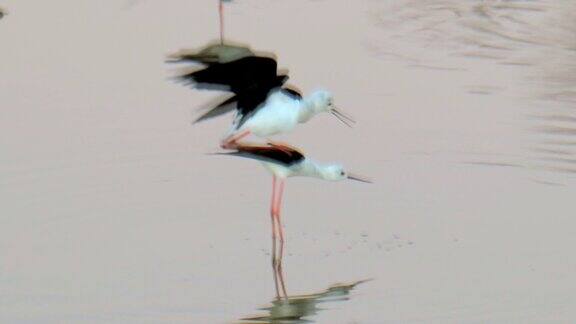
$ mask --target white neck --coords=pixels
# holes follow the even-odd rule
[[[315,110],[316,106],[315,103],[312,97],[309,96],[302,99],[299,106],[298,121],[300,123],[304,123],[311,119],[312,117],[318,113],[319,112]]]
[[[321,165],[312,160],[307,159],[301,163],[301,168],[298,173],[302,176],[320,178],[320,179],[324,179],[325,177],[323,173],[323,169]]]

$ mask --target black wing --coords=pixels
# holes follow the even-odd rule
[[[206,120],[234,111],[237,107],[238,96],[234,95],[220,103],[206,112],[196,119],[193,123],[195,123]]]
[[[229,62],[221,63],[213,61],[209,54],[218,46],[212,46],[196,55],[180,55],[178,60],[183,61],[189,60],[204,63],[208,65],[199,70],[179,76],[177,79],[198,89],[220,90],[233,92],[235,95],[201,115],[195,122],[206,120],[234,110],[234,105],[238,113],[239,122],[235,125],[240,127],[266,100],[269,95],[274,89],[282,87],[288,78],[288,75],[278,75],[276,59],[270,57],[262,56],[246,56]]]
[[[183,82],[194,85],[195,88],[204,89],[220,89],[230,91],[237,94],[243,92],[273,86],[277,86],[277,63],[273,58],[250,56],[226,63],[216,63],[198,71],[186,74],[178,77]]]
[[[286,76],[278,76],[276,84],[271,83],[264,87],[248,90],[232,96],[220,103],[203,114],[194,121],[194,123],[213,118],[230,112],[236,109],[238,112],[240,119],[237,124],[239,128],[251,115],[257,111],[261,104],[265,102],[270,93],[273,89],[281,86],[288,77]]]
[[[270,143],[266,146],[240,145],[235,152],[225,153],[217,153],[223,155],[229,155],[249,158],[265,162],[273,163],[285,166],[291,166],[304,160],[304,155],[294,148],[283,144]]]
[[[240,118],[236,126],[238,129],[242,126],[246,120],[250,118],[253,114],[257,112],[262,105],[267,99],[271,92],[281,87],[283,83],[285,83],[289,76],[282,75],[276,77],[276,80],[260,87],[257,87],[241,93],[238,95],[237,106],[237,110]]]

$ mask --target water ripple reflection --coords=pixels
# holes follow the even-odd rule
[[[536,134],[536,139],[525,152],[525,160],[520,162],[530,167],[572,173],[573,162],[576,152],[572,144],[576,139],[576,45],[576,2],[552,0],[473,0],[469,1],[451,0],[404,0],[381,5],[372,16],[377,25],[384,33],[384,38],[370,41],[370,49],[381,58],[402,62],[408,67],[464,71],[475,76],[494,73],[488,84],[479,81],[475,84],[460,84],[461,90],[473,95],[507,96],[517,99],[517,105],[524,116],[518,116],[518,121],[527,115],[538,114],[540,118],[531,118],[523,129],[530,129],[525,138]]]
[[[264,314],[242,318],[240,323],[244,324],[257,323],[280,324],[291,324],[314,323],[313,316],[325,309],[321,307],[322,304],[346,301],[350,299],[350,293],[357,285],[371,280],[362,280],[346,284],[335,284],[324,290],[319,292],[302,295],[288,295],[283,268],[283,243],[281,243],[277,254],[277,248],[274,240],[272,248],[272,264],[273,274],[276,296],[270,303],[271,304],[258,309],[266,312]]]
[[[350,291],[354,289],[359,284],[366,281],[359,281],[349,284],[336,284],[321,292],[304,295],[296,295],[285,298],[277,298],[272,301],[270,305],[259,309],[266,312],[266,314],[244,318],[241,323],[261,323],[278,324],[276,323],[290,324],[313,323],[314,321],[309,319],[323,309],[320,305],[326,303],[330,303],[349,300]]]

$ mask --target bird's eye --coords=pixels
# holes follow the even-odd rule
[[[344,170],[343,172],[342,170],[340,173],[341,176],[344,176],[345,174]]]

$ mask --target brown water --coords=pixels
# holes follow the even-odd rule
[[[348,182],[331,183],[310,179],[288,180],[283,215],[287,240],[282,272],[289,298],[277,300],[271,264],[268,204],[271,177],[255,162],[210,156],[230,122],[227,118],[190,126],[196,108],[213,99],[215,94],[192,91],[167,80],[174,72],[164,62],[166,55],[181,48],[202,46],[219,35],[215,1],[6,1],[1,4],[9,14],[0,21],[0,323],[219,323],[297,323],[302,320],[320,323],[572,323],[576,318],[575,233],[576,111],[576,5],[571,1],[500,1],[414,0],[380,1],[240,0],[226,5],[226,37],[277,54],[281,66],[290,69],[291,81],[307,93],[319,86],[334,91],[337,104],[358,119],[357,127],[349,130],[331,116],[322,116],[277,139],[297,145],[319,161],[338,161],[376,181],[373,185]],[[293,322],[278,314],[294,314]],[[352,287],[356,281],[374,279]]]

